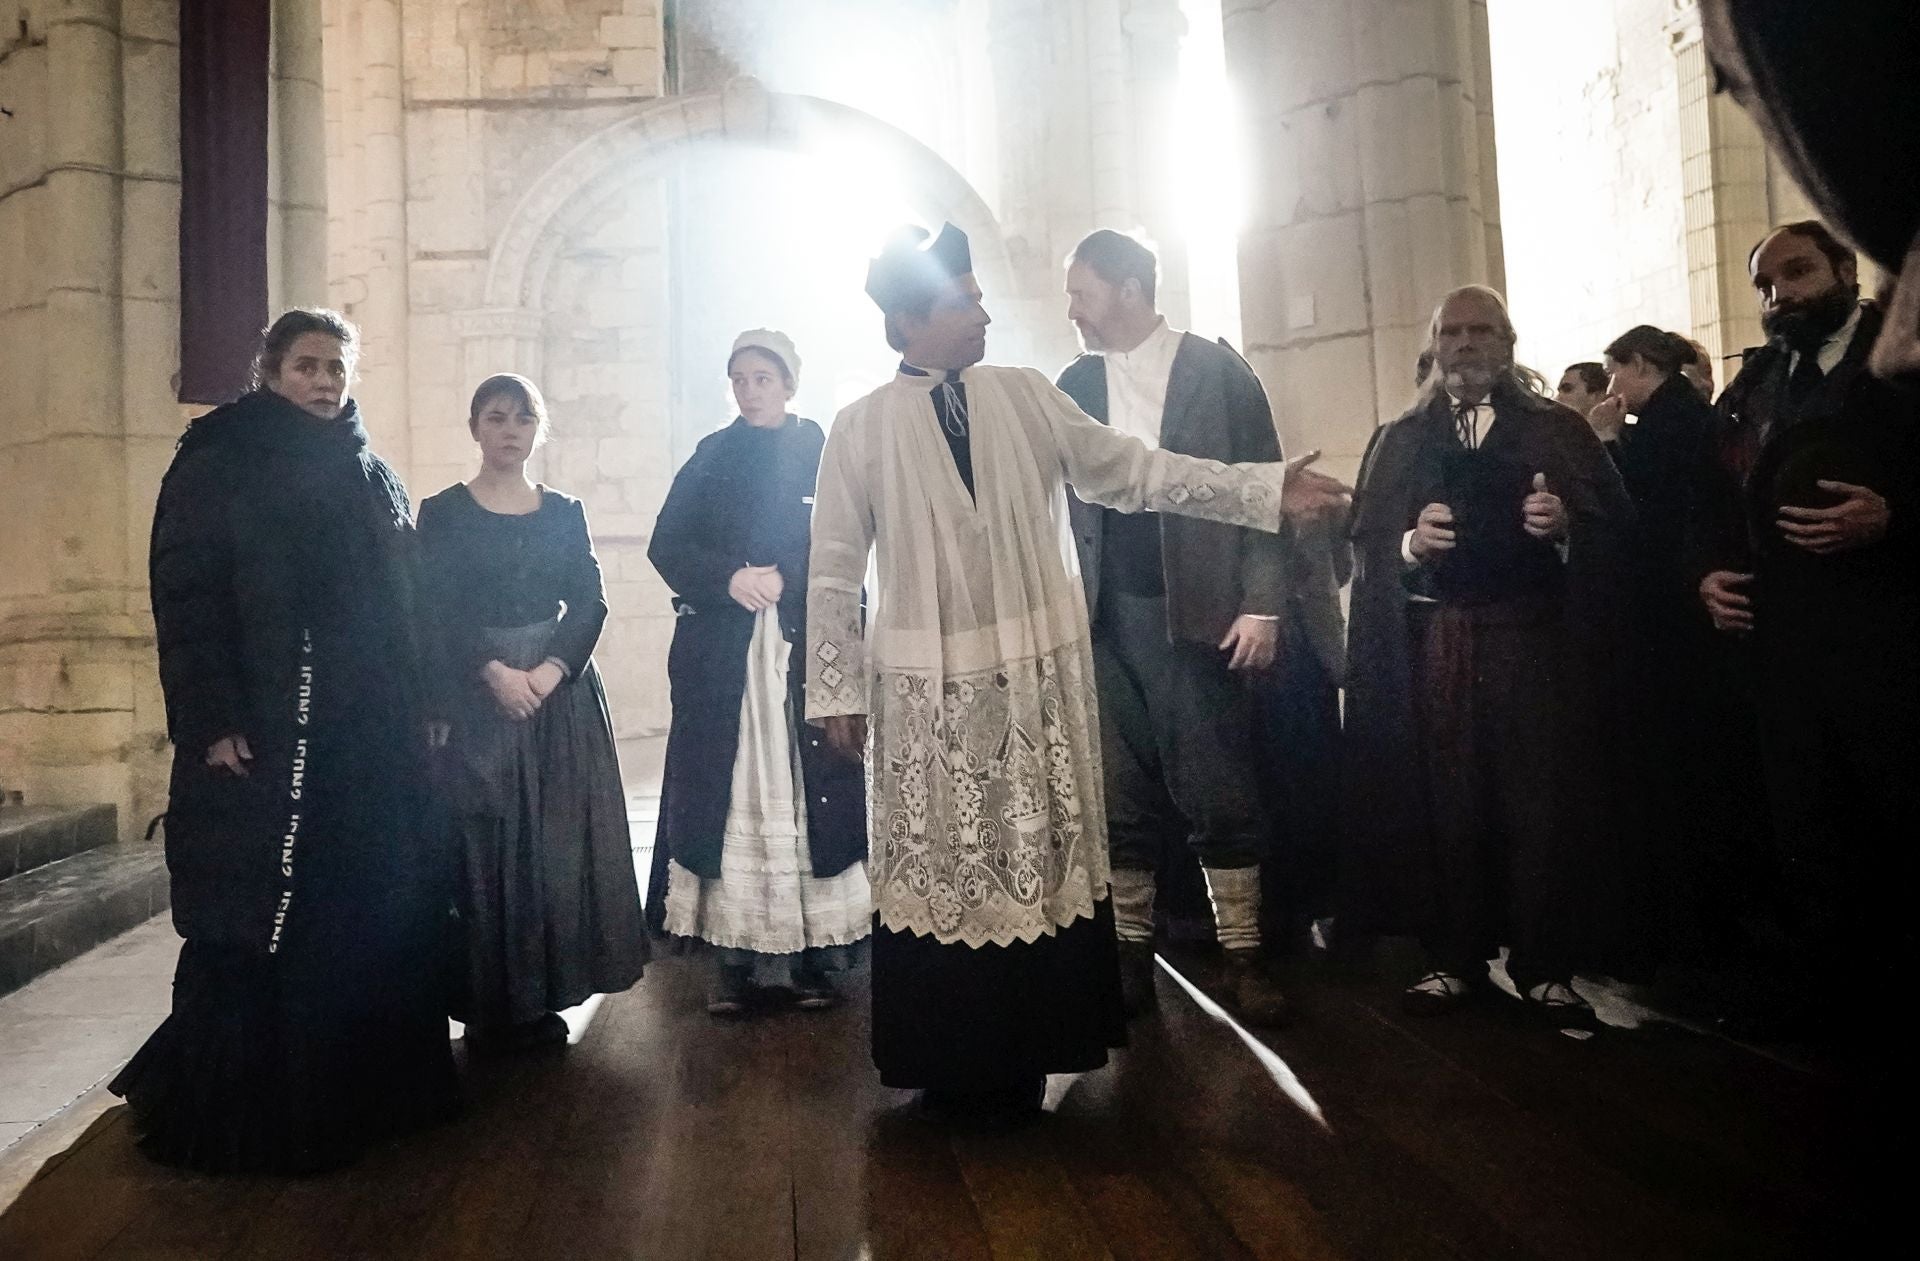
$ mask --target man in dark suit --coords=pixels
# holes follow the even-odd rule
[[[1899,981],[1914,950],[1907,901],[1913,867],[1895,838],[1911,834],[1920,812],[1913,765],[1920,748],[1920,606],[1913,525],[1902,518],[1920,494],[1920,401],[1869,372],[1869,354],[1887,321],[1878,305],[1859,301],[1855,255],[1819,222],[1784,225],[1755,246],[1748,263],[1770,342],[1751,353],[1717,407],[1714,466],[1703,489],[1699,595],[1716,628],[1752,646],[1763,767],[1773,819],[1787,953],[1777,963],[1779,1014],[1788,1023],[1810,1025],[1817,996],[1828,1010],[1861,1007]]]
[[[1256,769],[1254,714],[1246,677],[1273,665],[1285,606],[1282,539],[1240,528],[1151,514],[1124,516],[1074,501],[1072,517],[1093,634],[1123,995],[1130,1015],[1152,1006],[1153,904],[1166,836],[1183,826],[1204,871],[1218,939],[1227,956],[1226,1004],[1250,1023],[1273,1027],[1286,1019],[1285,998],[1259,965],[1260,860],[1269,826]],[[1088,352],[1066,367],[1057,383],[1090,415],[1165,450],[1232,463],[1279,460],[1281,452],[1264,392],[1252,369],[1228,346],[1170,328],[1155,308],[1156,257],[1143,243],[1104,229],[1083,239],[1067,262],[1069,313]]]

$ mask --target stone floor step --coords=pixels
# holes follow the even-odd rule
[[[142,842],[95,847],[0,881],[0,994],[8,993],[49,970],[168,908],[170,900],[163,848],[158,844]]]
[[[0,881],[85,851],[117,842],[117,808],[105,804],[89,806],[0,806]]]

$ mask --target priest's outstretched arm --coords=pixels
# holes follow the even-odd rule
[[[1036,372],[1027,375],[1060,455],[1064,477],[1086,501],[1124,512],[1157,511],[1211,520],[1272,533],[1279,532],[1282,516],[1312,517],[1338,508],[1350,491],[1337,482],[1301,468],[1302,462],[1228,464],[1152,448],[1137,439],[1089,418],[1066,396]]]

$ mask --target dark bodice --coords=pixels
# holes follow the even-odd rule
[[[607,614],[599,564],[593,550],[583,507],[578,500],[549,489],[535,512],[517,515],[493,513],[480,505],[465,485],[456,484],[422,503],[418,523],[430,600],[453,677],[467,680],[489,659],[477,632],[481,629],[525,626],[560,617],[561,623],[551,650],[576,677],[589,661]]]

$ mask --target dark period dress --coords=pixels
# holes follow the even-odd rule
[[[161,486],[151,544],[151,586],[161,678],[175,753],[165,831],[175,924],[183,939],[170,1016],[111,1085],[132,1107],[145,1150],[164,1162],[212,1172],[304,1172],[348,1162],[369,1140],[451,1113],[457,1098],[438,963],[448,904],[444,846],[428,824],[419,659],[412,633],[414,543],[404,487],[372,451],[353,405],[337,421],[323,421],[264,390],[214,411],[191,425]],[[245,777],[205,765],[207,749],[231,735],[245,736],[254,757]]]
[[[704,439],[676,477],[656,525],[648,556],[673,590],[677,618],[669,665],[673,704],[658,836],[648,897],[650,923],[722,948],[724,962],[755,964],[762,984],[785,983],[773,961],[837,966],[849,962],[846,947],[867,936],[872,909],[864,866],[867,852],[862,765],[829,749],[819,728],[804,724],[805,618],[812,497],[825,435],[811,420],[791,416],[778,428],[758,428],[741,419]],[[784,590],[776,608],[752,613],[732,600],[727,586],[739,568],[777,565]]]
[[[440,768],[458,838],[459,906],[468,954],[466,1020],[485,1029],[527,1024],[598,994],[626,990],[641,976],[649,951],[635,875],[625,801],[605,694],[591,656],[607,614],[599,568],[580,501],[545,489],[537,511],[499,515],[479,505],[465,485],[454,485],[421,505],[419,529],[440,654],[436,708],[453,726]],[[520,670],[557,660],[567,676],[531,719],[517,722],[503,714],[480,674],[493,659]]]

